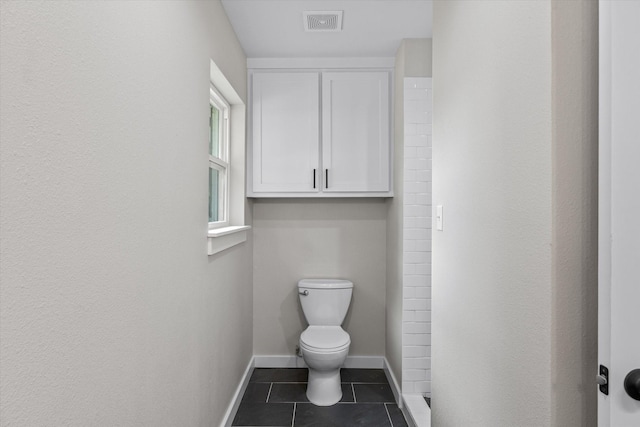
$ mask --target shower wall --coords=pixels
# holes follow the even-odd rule
[[[431,243],[432,221],[432,78],[412,77],[404,79],[404,145],[403,192],[403,267],[402,358],[402,393],[431,395]]]

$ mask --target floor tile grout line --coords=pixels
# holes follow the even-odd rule
[[[270,381],[272,382],[268,382],[252,383],[253,384],[267,384],[288,385],[305,385],[309,383],[307,382],[286,382]],[[382,386],[386,386],[390,387],[390,385],[389,384],[381,383],[368,383],[348,382],[341,382],[341,384],[357,385],[361,386],[363,385],[365,386],[370,385],[375,386],[373,385]]]
[[[271,383],[269,389],[267,396],[266,402],[264,403],[269,403],[269,400],[273,385],[273,383]]]
[[[294,402],[293,412],[292,416],[292,420],[291,427],[294,427],[295,422],[295,418],[297,406],[297,404],[298,403]]]
[[[307,382],[303,382],[285,381],[271,381],[271,383],[282,384],[307,384]]]
[[[391,419],[387,404],[385,402],[384,404],[385,410],[387,414],[387,416],[389,420],[391,427],[394,427],[393,422]]]
[[[350,383],[355,384],[362,384],[379,385],[389,385],[389,383],[387,382],[363,382],[353,381]]]
[[[280,384],[305,384],[309,383],[307,381],[303,382],[282,381],[281,381],[262,381],[258,382],[253,382],[253,384],[257,384],[255,383],[262,384],[267,384],[271,383]]]
[[[358,403],[357,402],[355,394],[355,391],[353,383],[351,383],[351,387],[354,400],[354,403]]]

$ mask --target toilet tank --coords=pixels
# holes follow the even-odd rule
[[[298,282],[298,288],[301,305],[306,319],[309,325],[340,326],[344,320],[349,307],[353,288],[353,284],[350,280],[330,279],[303,279]]]

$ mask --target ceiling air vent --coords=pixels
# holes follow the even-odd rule
[[[342,25],[343,11],[307,11],[303,13],[304,27],[306,32],[335,32],[342,31]]]

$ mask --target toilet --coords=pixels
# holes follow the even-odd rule
[[[309,369],[308,382],[306,395],[310,402],[319,406],[330,406],[340,401],[342,397],[340,374],[340,368],[344,363],[348,354],[350,343],[350,336],[341,326],[348,310],[352,295],[353,283],[347,280],[325,279],[303,279],[298,282],[298,291],[302,309],[309,326],[301,334],[299,344],[302,356]]]

